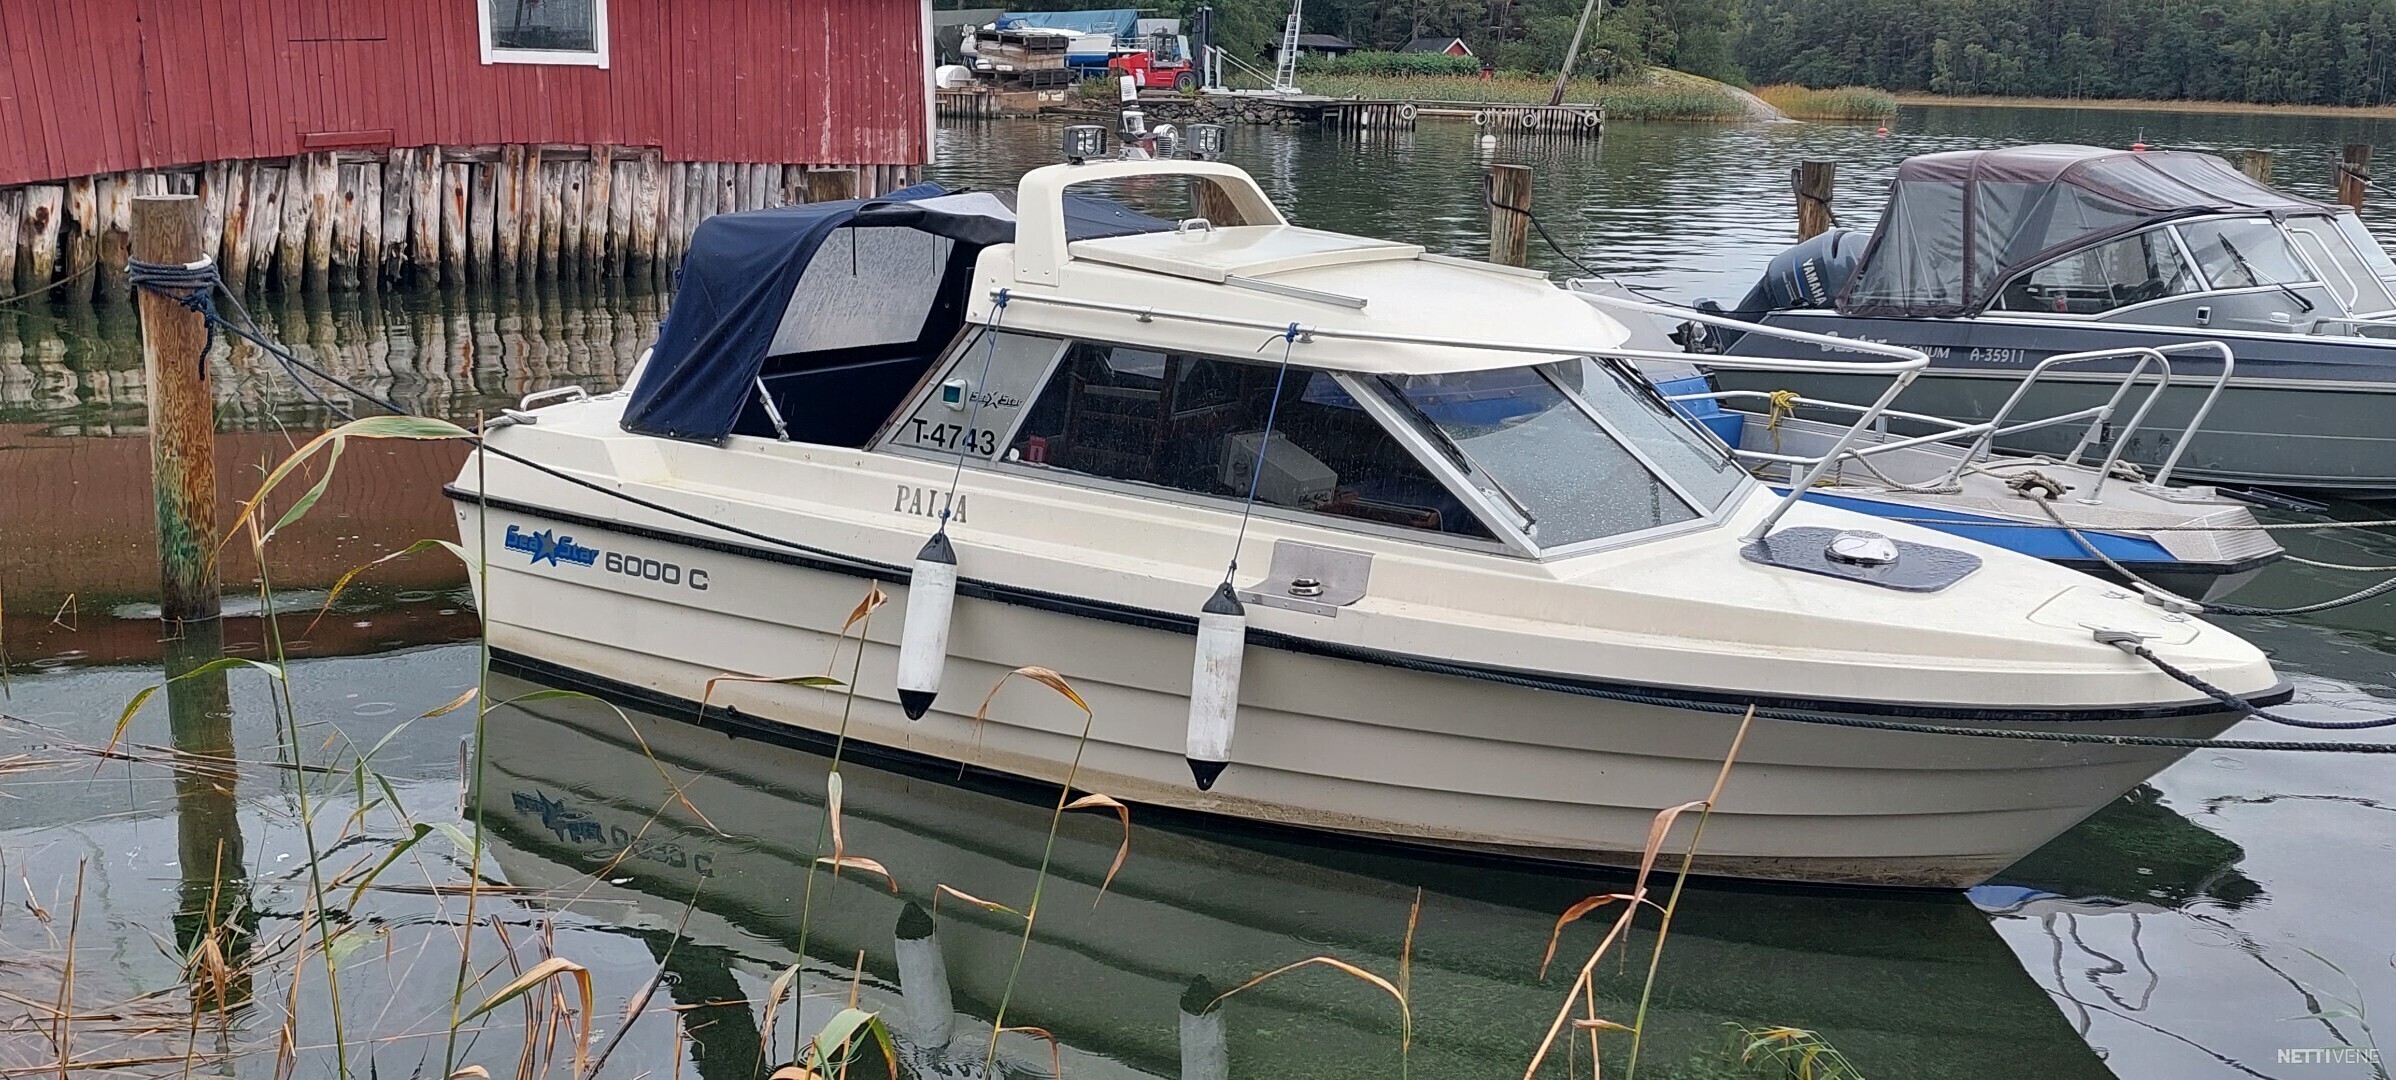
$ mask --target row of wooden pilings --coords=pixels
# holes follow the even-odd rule
[[[0,292],[47,292],[64,301],[127,298],[133,201],[140,195],[194,194],[202,207],[202,250],[217,261],[228,286],[273,285],[289,291],[349,288],[401,281],[490,284],[561,277],[662,277],[680,258],[700,220],[719,213],[881,194],[913,182],[918,169],[901,165],[832,166],[721,162],[667,162],[655,147],[519,145],[312,152],[290,158],[209,162],[203,165],[92,176],[0,189]]]
[[[1419,118],[1469,120],[1488,133],[1504,132],[1559,137],[1596,137],[1603,133],[1604,107],[1594,104],[1542,105],[1455,101],[1339,100],[1326,104],[1322,113],[1323,125],[1339,130],[1414,130]]]

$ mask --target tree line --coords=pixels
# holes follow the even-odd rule
[[[1596,23],[1574,62],[1576,72],[1626,79],[1649,67],[1668,67],[1737,83],[1871,86],[1889,90],[1968,95],[2216,100],[2275,104],[2380,105],[2396,99],[2396,0],[1599,0]],[[1585,0],[1306,0],[1304,30],[1336,35],[1366,50],[1397,50],[1414,37],[1462,37],[1475,52],[1506,71],[1553,72],[1561,63]],[[1246,56],[1263,56],[1279,42],[1288,0],[1161,0],[1150,11],[1186,17],[1201,5],[1213,8],[1217,42]],[[1125,0],[1054,0],[1043,6],[1104,7]]]

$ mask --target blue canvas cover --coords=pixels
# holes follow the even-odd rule
[[[1136,9],[1105,9],[1101,10],[1052,12],[1006,12],[994,24],[1001,29],[1042,28],[1065,30],[1081,34],[1112,34],[1120,41],[1127,41],[1137,36],[1139,14]]]
[[[650,356],[627,405],[621,426],[631,432],[713,443],[728,436],[753,394],[793,295],[810,262],[836,230],[847,226],[909,228],[948,238],[970,252],[1015,238],[1011,192],[951,196],[939,185],[924,182],[876,199],[816,203],[713,216],[696,229],[678,277],[679,287]],[[1174,225],[1106,199],[1070,195],[1064,199],[1067,237],[1075,240],[1167,230]]]

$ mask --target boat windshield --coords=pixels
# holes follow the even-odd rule
[[[2396,297],[2392,297],[2378,265],[2366,259],[2365,253],[2355,247],[2350,236],[2342,231],[2330,215],[2292,217],[2285,223],[2300,250],[2313,260],[2330,289],[2353,314],[2380,314],[2396,307]],[[2368,250],[2379,255],[2378,263],[2385,263],[2387,257],[2365,233]]]
[[[1563,388],[1548,369],[1524,367],[1455,373],[1381,378],[1400,410],[1497,506],[1511,510],[1519,526],[1542,548],[1557,548],[1694,520],[1700,511],[1596,420],[1597,413]]]
[[[2178,227],[2212,288],[2225,289],[2278,286],[2312,282],[2314,277],[2295,248],[2270,218],[2209,219]]]

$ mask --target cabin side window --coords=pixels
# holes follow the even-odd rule
[[[928,390],[918,395],[914,408],[892,421],[885,445],[986,460],[992,457],[1024,413],[1065,342],[1059,339],[1011,332],[977,330],[963,337],[947,362],[932,376]]]
[[[2001,309],[2012,311],[2069,314],[2096,314],[2139,303],[2198,291],[2201,287],[2178,248],[2166,231],[2154,228],[2062,256],[2013,278],[2002,290]]]
[[[484,64],[509,63],[608,66],[607,0],[477,0],[481,58]]]
[[[1358,403],[1331,373],[1292,367],[1282,380],[1279,366],[1081,341],[1070,347],[1006,450],[1006,459],[1017,464],[1165,488],[1236,501],[1246,499],[1252,487],[1259,504],[1341,519],[1488,540],[1491,531]]]

